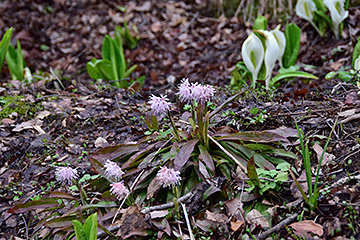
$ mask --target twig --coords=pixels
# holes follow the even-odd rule
[[[28,231],[28,227],[25,219],[23,215],[21,215],[25,225],[26,239],[28,240],[29,238]]]
[[[193,235],[189,219],[186,209],[185,204],[183,203],[181,203],[181,205],[183,209],[184,215],[187,225],[188,230],[189,232],[190,238],[191,240],[195,240],[194,235]]]
[[[273,233],[278,232],[279,232],[281,228],[288,224],[292,222],[297,218],[298,214],[296,212],[295,214],[291,216],[279,223],[273,227],[264,232],[257,237],[257,240],[261,240],[265,239]]]
[[[169,203],[164,204],[150,207],[142,210],[141,212],[144,214],[146,214],[153,211],[161,210],[174,207],[174,203],[173,202],[169,202]],[[188,200],[193,194],[194,193],[190,192],[185,195],[179,198],[178,201],[180,203],[182,203]]]

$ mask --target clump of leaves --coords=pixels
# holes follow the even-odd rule
[[[130,42],[133,47],[136,41],[130,37],[126,27],[124,32],[121,27],[116,27],[114,33],[114,39],[107,34],[105,37],[102,48],[102,59],[92,58],[90,62],[87,63],[87,69],[89,76],[93,79],[102,79],[108,82],[112,85],[118,88],[126,88],[130,86],[134,81],[127,81],[133,71],[137,68],[137,65],[134,65],[128,68],[128,63],[125,58],[124,54],[123,43],[123,35],[126,41]],[[145,78],[144,76],[137,79],[137,83],[143,84]]]

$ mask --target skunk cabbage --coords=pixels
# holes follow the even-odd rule
[[[324,2],[323,2],[329,10],[333,24],[333,30],[335,35],[337,39],[339,39],[341,32],[340,34],[340,29],[339,27],[343,20],[348,17],[348,11],[345,11],[344,6],[344,0],[324,0]]]
[[[264,49],[261,40],[253,33],[251,33],[245,41],[242,46],[242,57],[245,64],[249,71],[251,72],[252,76],[252,83],[253,87],[255,87],[255,83],[257,79],[258,75],[259,72],[263,62],[264,56]]]

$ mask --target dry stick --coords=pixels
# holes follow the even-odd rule
[[[234,162],[238,164],[241,169],[246,172],[247,172],[247,170],[233,155],[229,152],[219,143],[213,138],[208,134],[209,135],[207,135],[209,139],[215,143],[221,150],[231,158]]]
[[[151,207],[147,208],[142,210],[141,213],[146,214],[152,212],[152,211],[163,210],[165,209],[174,207],[174,202],[170,202],[168,203]],[[178,201],[180,203],[186,202],[188,199],[192,197],[193,193],[191,192],[190,192],[185,195],[179,198]]]
[[[279,223],[273,227],[264,232],[257,237],[257,240],[261,240],[265,239],[273,233],[278,232],[279,232],[281,228],[290,223],[296,219],[298,215],[296,212],[295,214],[291,216]]]
[[[112,224],[113,224],[120,210],[128,197],[135,187],[135,186],[141,177],[145,172],[145,169],[142,170],[142,171],[137,177],[134,181],[131,187],[130,186],[130,190],[121,203],[118,209],[115,214],[114,219],[113,217]],[[169,143],[173,138],[173,137],[171,138],[161,146],[151,159],[150,158],[149,162],[150,164],[155,157],[161,150],[161,149]]]
[[[190,237],[191,240],[195,240],[194,236],[192,232],[190,223],[189,218],[187,213],[186,208],[184,203],[181,203],[181,205],[183,209],[184,215],[186,222]]]

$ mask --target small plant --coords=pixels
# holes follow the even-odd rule
[[[1,71],[5,57],[7,53],[11,38],[13,28],[12,27],[8,29],[3,36],[1,41],[0,44],[0,73]]]
[[[124,44],[131,49],[133,49],[137,46],[140,39],[140,36],[138,35],[134,38],[130,32],[126,22],[125,20],[124,24],[124,28],[123,30],[120,26],[116,26],[115,28],[115,32],[118,32],[120,35],[124,40]],[[134,24],[133,27],[133,28],[136,33],[137,33],[137,29]]]
[[[276,168],[269,171],[262,168],[255,169],[254,162],[250,160],[247,168],[250,179],[249,183],[250,187],[245,189],[245,190],[249,192],[253,191],[261,195],[265,193],[266,191],[270,190],[279,191],[281,188],[281,183],[288,180],[287,167],[290,164],[285,163],[279,164]]]
[[[17,49],[16,49],[11,45],[9,45],[7,54],[6,55],[6,61],[10,71],[11,78],[14,80],[18,80],[23,81],[25,72],[24,72],[26,65],[22,54],[21,45],[18,39],[17,44]]]
[[[108,82],[112,85],[118,88],[125,88],[129,87],[132,82],[129,83],[127,79],[130,75],[137,67],[137,65],[133,65],[132,67],[128,68],[128,64],[124,56],[123,43],[122,35],[127,36],[126,31],[124,32],[120,27],[116,27],[114,33],[114,38],[112,38],[108,35],[106,35],[103,43],[102,50],[102,59],[99,60],[94,58],[89,62],[87,64],[87,69],[89,76],[93,79],[102,79]],[[140,77],[137,81],[143,85],[144,77]]]
[[[319,34],[320,36],[324,35],[326,31],[328,26],[332,29],[337,39],[341,37],[343,26],[343,20],[348,17],[348,11],[345,10],[347,5],[346,0],[299,0],[296,5],[296,12],[298,16],[310,22]],[[331,11],[330,12],[330,18],[326,14],[327,10]]]
[[[318,185],[319,177],[321,166],[322,161],[328,145],[330,141],[332,133],[334,130],[337,122],[336,121],[330,133],[326,143],[323,151],[319,160],[319,163],[316,170],[315,182],[313,186],[312,179],[311,165],[310,158],[310,154],[308,144],[308,139],[306,139],[304,134],[302,130],[298,126],[296,120],[295,123],[298,133],[301,149],[301,153],[303,157],[303,163],[305,170],[308,189],[308,193],[309,197],[307,196],[292,172],[289,167],[291,175],[295,182],[305,201],[308,205],[311,211],[315,211],[317,207],[317,202],[319,194],[319,190]]]
[[[77,240],[96,240],[97,238],[97,213],[94,213],[88,217],[83,225],[77,220],[73,220],[73,223]]]

